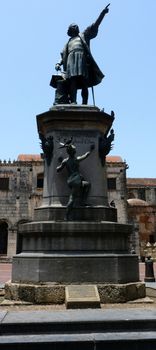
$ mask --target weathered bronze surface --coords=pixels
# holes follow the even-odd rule
[[[39,137],[41,141],[41,144],[40,144],[43,151],[43,158],[47,161],[47,165],[49,166],[51,162],[53,155],[53,147],[54,149],[53,142],[53,138],[54,137],[50,136],[46,138],[40,131],[39,133]]]
[[[105,164],[106,157],[109,153],[112,148],[112,143],[114,139],[114,131],[115,130],[111,129],[110,134],[108,137],[107,134],[103,134],[103,136],[100,136],[99,139],[99,155],[101,162],[102,166],[106,165]]]
[[[90,40],[96,37],[98,33],[98,29],[105,15],[109,12],[108,8],[110,4],[108,4],[103,10],[100,14],[95,22],[89,26],[81,33],[77,24],[73,23],[68,27],[67,33],[70,38],[61,53],[61,61],[54,66],[57,71],[61,70],[61,66],[63,65],[64,74],[60,75],[60,79],[56,79],[53,75],[50,85],[54,87],[56,86],[56,92],[54,104],[67,103],[76,103],[77,95],[77,90],[81,89],[82,100],[82,104],[87,104],[88,100],[88,87],[92,87],[100,83],[105,75],[101,71],[90,52]]]
[[[90,149],[91,150],[80,156],[76,157],[76,147],[70,142],[72,142],[72,138],[69,140],[64,144],[61,144],[61,147],[66,147],[66,152],[67,150],[68,157],[64,159],[60,159],[61,163],[57,168],[57,172],[61,171],[64,167],[66,167],[68,174],[67,184],[71,190],[71,192],[67,206],[66,217],[67,220],[72,220],[72,211],[73,207],[75,207],[77,200],[78,199],[79,199],[80,205],[85,205],[89,190],[90,190],[91,184],[87,181],[84,178],[80,173],[79,170],[79,163],[83,160],[87,158],[93,150],[95,145],[91,145]]]

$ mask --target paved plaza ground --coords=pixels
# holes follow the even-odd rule
[[[11,279],[12,265],[11,263],[0,263],[0,283],[2,284],[6,282]]]

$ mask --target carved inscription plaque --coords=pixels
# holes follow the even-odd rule
[[[65,299],[66,307],[69,308],[89,308],[89,307],[93,308],[100,307],[100,300],[98,290],[96,285],[69,285],[71,286],[66,286],[65,295]]]

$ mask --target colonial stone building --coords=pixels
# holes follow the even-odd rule
[[[127,180],[127,184],[128,198],[130,199],[137,198],[143,200],[147,202],[151,205],[155,205],[156,203],[156,179],[154,178],[128,178]]]
[[[127,166],[126,162],[123,161],[121,157],[117,156],[108,156],[107,159],[107,175],[108,195],[108,200],[110,204],[113,200],[117,209],[118,221],[122,223],[127,223],[128,218],[127,215],[127,198],[126,177],[126,172]]]
[[[156,246],[155,247],[156,237],[156,178],[128,178],[127,181],[128,203],[128,218],[129,222],[133,224],[134,228],[133,246],[136,252],[141,256],[142,260],[144,260],[144,256],[148,254],[146,247],[147,243],[151,245],[151,250],[150,255],[156,258],[155,250]]]
[[[42,195],[43,179],[43,162],[39,155],[32,156],[28,155],[22,156],[22,155],[18,157],[17,161],[9,162],[4,161],[0,163],[0,257],[6,256],[9,258],[18,251],[19,246],[18,237],[18,226],[19,224],[33,219],[33,211],[34,207],[39,206],[41,202]]]
[[[43,179],[44,163],[40,156],[41,155],[19,155],[16,161],[10,162],[0,162],[0,255],[1,259],[6,257],[9,259],[20,250],[20,241],[18,235],[18,227],[20,223],[22,223],[33,220],[33,216],[34,208],[40,206],[42,202]],[[126,175],[126,163],[119,157],[113,156],[107,158],[108,193],[108,199],[110,204],[116,206],[118,210],[118,220],[123,223],[127,221]]]

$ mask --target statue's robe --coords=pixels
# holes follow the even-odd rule
[[[81,83],[81,78],[85,78],[88,87],[97,85],[101,82],[104,77],[104,75],[101,71],[94,59],[90,51],[90,40],[96,37],[98,33],[98,28],[94,23],[92,25],[86,28],[84,32],[78,34],[78,36],[69,39],[68,43],[65,46],[62,53],[61,52],[63,63],[63,68],[66,74],[66,79],[70,79],[71,77],[75,77],[79,78],[78,88],[82,88]]]

